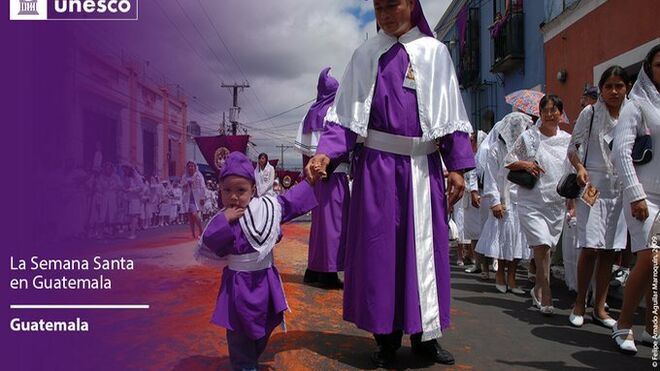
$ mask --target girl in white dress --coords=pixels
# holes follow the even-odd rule
[[[275,178],[275,170],[272,165],[268,162],[268,156],[265,152],[258,155],[258,163],[255,169],[254,175],[256,180],[257,194],[258,197],[261,197],[265,195],[275,195],[275,192],[273,190],[273,186]]]
[[[563,222],[566,214],[566,202],[556,191],[557,184],[570,165],[566,159],[566,153],[571,136],[558,128],[560,118],[563,111],[563,104],[560,98],[555,95],[547,95],[541,99],[539,106],[541,117],[541,125],[532,127],[519,137],[505,160],[508,170],[524,170],[538,178],[533,188],[518,187],[518,210],[521,228],[529,246],[533,250],[536,267],[535,287],[530,291],[534,302],[543,314],[550,315],[554,310],[550,285],[550,251],[556,247],[561,234]],[[570,204],[574,206],[574,201]]]
[[[578,291],[574,307],[569,319],[573,326],[579,327],[583,324],[586,305],[586,295],[595,269],[596,284],[594,308],[592,314],[593,321],[610,328],[616,323],[605,310],[605,305],[613,263],[615,258],[615,249],[626,246],[615,246],[615,237],[624,235],[626,227],[619,222],[622,205],[621,191],[615,170],[610,158],[610,144],[614,137],[614,129],[617,124],[620,110],[625,104],[628,83],[629,79],[624,69],[618,66],[612,66],[603,72],[598,85],[601,92],[599,100],[595,105],[586,107],[581,113],[576,123],[568,150],[568,158],[577,171],[577,183],[583,187],[588,183],[600,191],[600,195],[592,206],[581,200],[577,201],[576,210],[578,233],[578,246],[581,250],[578,262]]]
[[[515,274],[519,260],[529,258],[530,254],[525,238],[520,228],[517,210],[517,192],[518,186],[508,181],[507,176],[509,170],[505,168],[505,157],[512,148],[515,142],[522,133],[534,124],[532,120],[526,113],[514,112],[507,115],[494,126],[490,134],[484,169],[484,192],[481,207],[488,207],[490,211],[475,250],[485,256],[499,260],[496,276],[496,289],[504,294],[509,290],[519,295],[525,292],[516,286]]]
[[[660,144],[660,45],[656,45],[648,54],[630,95],[630,103],[621,110],[620,122],[616,129],[613,150],[613,161],[622,181],[624,212],[631,237],[631,249],[637,256],[637,261],[627,280],[624,293],[623,303],[618,321],[613,327],[613,337],[622,352],[636,353],[632,329],[633,317],[642,296],[646,294],[646,327],[641,337],[642,342],[653,345],[654,341],[653,315],[652,290],[654,263],[658,258],[658,220],[654,221],[657,217],[660,206],[660,156],[655,152],[651,162],[633,167],[631,153],[636,136],[647,134],[651,135],[654,145]]]

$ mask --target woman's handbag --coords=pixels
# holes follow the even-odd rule
[[[651,135],[647,134],[640,136],[636,137],[632,150],[631,156],[632,160],[635,165],[643,165],[651,161],[653,156],[653,143]]]
[[[558,183],[556,190],[559,195],[565,198],[572,199],[579,197],[581,188],[577,182],[577,173],[568,173],[563,176]],[[588,150],[588,144],[592,128],[595,111],[592,105],[592,113],[589,130],[586,142],[585,154],[583,162],[586,162]]]
[[[507,180],[511,181],[511,182],[528,189],[533,189],[535,185],[538,178],[534,176],[525,170],[510,170],[507,176]]]
[[[557,188],[557,193],[561,196],[565,198],[572,199],[578,198],[580,194],[581,188],[577,182],[577,173],[568,173],[563,176],[558,183]]]

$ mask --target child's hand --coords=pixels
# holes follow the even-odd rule
[[[239,219],[244,215],[245,209],[243,208],[233,207],[229,208],[229,207],[224,210],[224,214],[229,223],[231,223]]]

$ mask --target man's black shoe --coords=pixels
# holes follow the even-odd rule
[[[446,350],[444,350],[436,340],[431,340],[425,342],[411,341],[411,345],[412,353],[426,358],[433,359],[437,363],[452,365],[456,362],[452,354]]]
[[[314,271],[307,269],[306,269],[303,280],[304,283],[312,284],[313,283],[317,283],[319,280],[319,272]]]
[[[390,366],[394,362],[396,358],[396,351],[388,347],[382,346],[378,346],[378,350],[372,354],[371,359],[375,366],[381,368],[386,368]]]
[[[329,289],[343,289],[343,282],[339,278],[337,272],[319,272],[318,275],[318,280],[320,288]]]

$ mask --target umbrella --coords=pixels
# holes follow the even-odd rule
[[[539,91],[526,89],[522,89],[506,95],[505,99],[506,103],[511,104],[515,108],[525,113],[539,117],[539,101],[547,94]],[[562,121],[566,122],[570,122],[565,112],[562,115]]]

